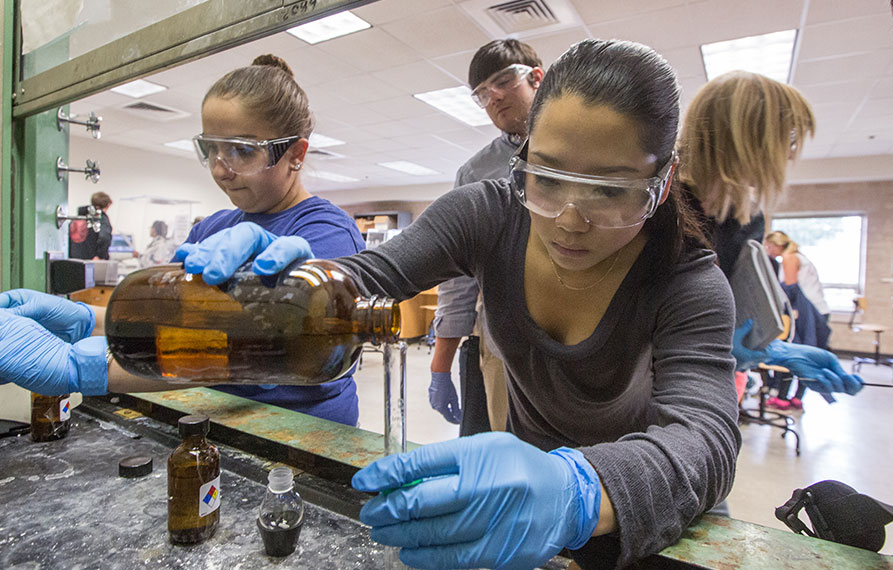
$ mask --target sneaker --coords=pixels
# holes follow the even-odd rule
[[[791,407],[791,402],[774,397],[769,397],[766,401],[766,407],[781,411],[788,411]]]
[[[791,408],[798,410],[803,410],[803,405],[801,399],[797,398],[791,398],[789,401]]]

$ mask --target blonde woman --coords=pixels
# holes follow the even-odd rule
[[[781,257],[782,259],[779,278],[788,286],[798,284],[803,293],[827,321],[830,315],[830,309],[824,297],[823,289],[815,266],[808,258],[799,251],[798,244],[783,231],[773,231],[767,235],[764,241],[764,245],[770,257],[774,258]]]
[[[815,117],[807,100],[794,88],[755,73],[736,71],[719,76],[706,84],[694,98],[687,112],[679,141],[680,177],[692,206],[701,213],[705,228],[712,239],[721,269],[728,276],[745,242],[750,239],[761,242],[765,233],[764,211],[770,208],[783,191],[788,163],[799,158],[805,139],[815,133]],[[740,343],[753,325],[747,321],[736,330],[733,354],[736,358],[738,370],[745,370],[761,362],[785,366],[812,388],[822,393],[839,392],[856,393],[861,387],[861,379],[845,373],[834,355],[827,351],[809,346],[775,341],[762,351],[749,350]]]

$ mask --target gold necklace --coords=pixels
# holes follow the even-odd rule
[[[554,273],[557,279],[561,285],[570,290],[577,291],[582,291],[590,289],[598,285],[606,279],[612,272],[619,258],[620,250],[618,250],[615,255],[613,260],[609,268],[603,276],[593,283],[584,287],[574,287],[567,284],[564,281],[561,277],[558,271],[555,263],[551,256],[548,256]]]

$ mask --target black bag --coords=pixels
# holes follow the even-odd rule
[[[459,436],[466,436],[491,431],[487,405],[486,393],[483,376],[480,367],[480,339],[476,336],[469,336],[460,347],[459,361],[460,367],[460,392],[462,415]]]
[[[881,502],[866,495],[860,494],[853,488],[839,481],[825,480],[802,489],[796,489],[790,500],[775,510],[775,516],[794,532],[876,552],[882,548],[885,542],[885,526],[893,521],[893,506]],[[804,507],[812,525],[810,530],[799,517],[800,511]]]

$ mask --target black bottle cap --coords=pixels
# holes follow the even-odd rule
[[[184,438],[193,435],[207,435],[210,427],[210,419],[206,416],[189,415],[180,418],[178,424],[180,436]]]
[[[152,457],[141,455],[135,455],[124,458],[120,461],[118,467],[119,476],[126,478],[135,478],[144,476],[150,474],[153,470],[153,461]]]

